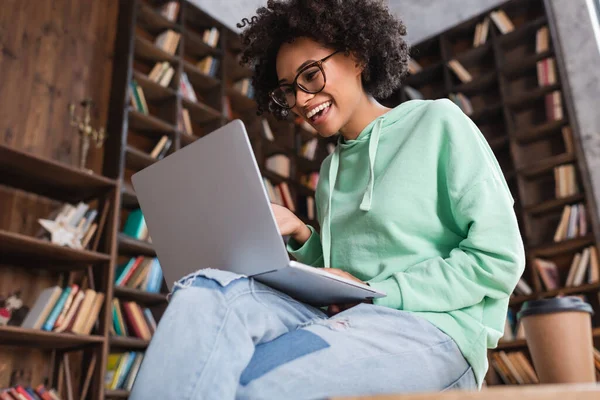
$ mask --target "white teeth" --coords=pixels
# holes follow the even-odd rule
[[[322,104],[316,107],[307,113],[307,117],[310,118],[312,118],[315,114],[331,105],[331,102],[329,101],[327,102]]]

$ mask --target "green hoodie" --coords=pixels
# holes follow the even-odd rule
[[[416,100],[403,103],[370,123],[355,140],[345,140],[341,137],[335,150],[322,164],[316,194],[317,214],[321,228],[321,236],[309,225],[312,235],[302,246],[292,239],[288,243],[288,250],[298,261],[317,267],[335,267],[343,270],[387,293],[386,297],[374,300],[374,304],[412,312],[426,319],[453,338],[472,367],[480,388],[488,367],[487,348],[494,348],[503,333],[509,298],[525,267],[524,249],[513,207],[514,201],[495,157],[477,126],[450,100]]]

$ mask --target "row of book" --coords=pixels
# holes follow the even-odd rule
[[[560,220],[554,235],[554,242],[559,242],[568,239],[584,236],[588,233],[587,215],[585,206],[582,202],[577,204],[566,205],[563,210]]]
[[[560,91],[556,90],[551,93],[546,94],[544,98],[545,102],[545,107],[546,117],[547,121],[554,121],[563,120],[564,116],[562,104],[562,96]]]
[[[161,267],[158,258],[139,256],[130,258],[126,263],[118,266],[115,275],[115,285],[137,289],[152,293],[158,293],[161,287],[163,276]]]
[[[489,32],[490,22],[490,17],[485,17],[483,21],[476,24],[473,41],[473,47],[477,47],[482,45],[486,43]]]
[[[536,66],[537,70],[537,80],[540,87],[552,85],[557,82],[556,74],[555,59],[553,58],[547,58],[537,62]]]
[[[164,87],[168,87],[175,73],[174,67],[167,61],[157,62],[152,69],[148,75],[148,79]]]
[[[450,100],[451,100],[467,115],[472,115],[473,111],[473,108],[471,103],[469,99],[462,93],[459,92],[455,94],[453,93],[452,92],[449,96]]]
[[[502,381],[506,384],[536,384],[540,382],[535,371],[529,360],[522,351],[507,352],[503,351],[499,351],[490,353],[490,363],[492,367],[499,376]]]
[[[251,99],[255,98],[254,97],[254,88],[251,82],[251,78],[244,78],[239,80],[233,84],[233,88],[238,91],[243,95]]]
[[[276,154],[269,157],[265,160],[265,168],[270,171],[275,173],[280,176],[286,178],[290,178],[290,158],[283,154]]]
[[[43,384],[39,384],[35,389],[30,386],[17,385],[9,388],[0,389],[0,400],[61,400],[61,398],[56,390],[52,388],[48,389]]]
[[[179,1],[169,1],[161,5],[158,9],[159,14],[171,21],[174,22],[176,21],[180,8],[180,4]]]
[[[157,325],[153,315],[149,308],[142,309],[140,305],[132,301],[122,301],[117,298],[113,298],[112,305],[112,324],[110,327],[111,334],[115,336],[134,337],[149,341],[154,333]]]
[[[129,81],[129,97],[131,106],[137,111],[147,115],[149,111],[148,105],[142,87],[134,80]]]
[[[163,135],[159,140],[150,153],[150,157],[154,159],[159,160],[165,157],[172,146],[174,140],[168,135]]]
[[[595,246],[589,246],[582,251],[575,254],[570,265],[566,281],[562,284],[558,267],[554,261],[540,258],[535,258],[533,261],[534,270],[546,290],[554,290],[563,287],[576,287],[586,283],[593,283],[600,282],[600,260],[598,256],[598,252]]]
[[[90,242],[98,230],[98,223],[95,221],[98,215],[98,210],[90,208],[90,205],[84,202],[80,202],[76,205],[66,203],[56,212],[48,217],[48,219],[39,219],[38,221],[43,228],[48,232],[40,232],[37,236],[42,239],[49,240],[58,245],[65,245],[73,248],[82,249],[88,248]],[[69,241],[57,241],[51,232],[56,229],[56,226],[60,227],[66,231],[71,233]]]
[[[170,55],[174,55],[177,49],[180,39],[181,34],[170,29],[168,29],[156,37],[154,44],[159,48]]]
[[[263,177],[263,181],[266,191],[271,202],[282,206],[286,207],[293,212],[296,212],[296,208],[288,185],[286,182],[282,182],[274,186],[268,178]]]
[[[216,48],[219,40],[220,34],[219,30],[215,27],[213,27],[209,29],[205,29],[203,32],[202,37],[203,42],[211,47]]]
[[[141,209],[138,208],[130,211],[123,226],[122,233],[130,237],[138,240],[143,241],[151,242],[147,226]]]
[[[220,63],[219,59],[212,56],[207,56],[200,60],[196,65],[199,70],[204,74],[208,76],[215,77],[217,73]]]
[[[558,199],[575,195],[579,193],[579,187],[577,181],[575,166],[572,164],[566,164],[553,168],[554,175],[555,187],[555,197]],[[565,147],[567,148],[567,152],[572,152],[572,139],[567,139],[570,141],[568,143],[566,138],[565,143]],[[563,129],[563,138],[566,135],[571,138],[570,129],[566,130]]]
[[[56,286],[44,289],[39,295],[35,303],[25,318],[21,326],[25,328],[56,332],[69,332],[84,335],[90,334],[98,317],[104,298],[104,294],[76,284],[72,284],[63,288]]]
[[[186,73],[182,72],[181,78],[179,84],[179,88],[180,92],[184,98],[195,103],[198,102],[198,97]]]
[[[144,352],[131,352],[117,353],[110,353],[108,357],[105,378],[105,388],[111,390],[122,390],[131,391],[144,357]]]

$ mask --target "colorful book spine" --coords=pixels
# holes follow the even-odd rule
[[[42,328],[43,330],[48,331],[52,330],[56,321],[60,314],[71,292],[71,287],[64,288],[64,290],[56,304]]]

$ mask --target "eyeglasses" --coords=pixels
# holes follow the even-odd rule
[[[304,92],[310,94],[316,94],[320,92],[324,89],[326,82],[326,77],[323,67],[323,63],[328,59],[340,51],[336,51],[322,59],[309,64],[305,66],[300,70],[291,84],[280,84],[277,88],[270,92],[270,96],[275,103],[286,109],[292,109],[296,104],[296,94],[295,85]]]

